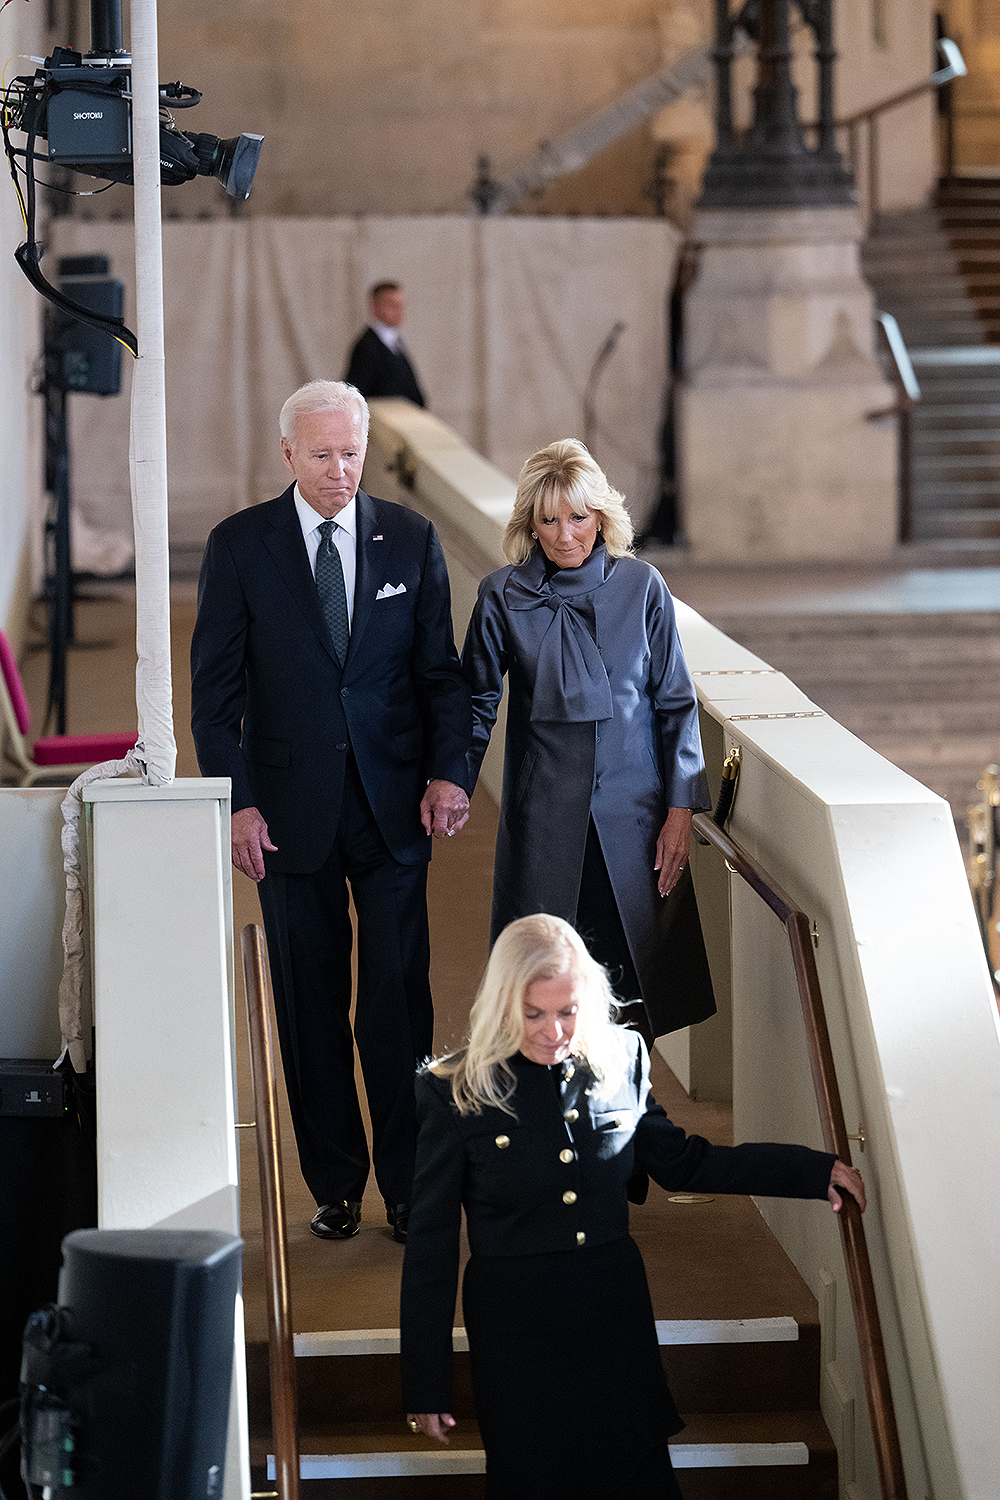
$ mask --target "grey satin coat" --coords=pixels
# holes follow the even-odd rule
[[[597,586],[580,598],[610,684],[612,717],[593,722],[555,722],[531,717],[540,647],[554,616],[544,597],[582,570],[565,570],[547,581],[540,547],[522,564],[503,568],[483,579],[464,645],[463,666],[473,694],[474,726],[469,779],[477,778],[501,700],[505,673],[509,682],[503,789],[494,873],[492,939],[516,917],[544,911],[575,922],[589,818],[593,817],[647,1010],[683,1016],[683,998],[671,992],[668,953],[672,901],[659,898],[653,866],[657,838],[669,807],[710,807],[698,724],[696,695],[677,634],[672,598],[660,575],[640,558],[608,558],[600,541],[585,565]],[[538,608],[524,607],[525,594],[541,596]],[[678,1027],[705,1015],[677,1018]]]

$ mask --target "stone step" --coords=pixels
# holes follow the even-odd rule
[[[886,640],[978,637],[987,640],[1000,631],[1000,606],[995,609],[980,609],[965,611],[830,611],[793,612],[781,610],[746,613],[717,608],[711,614],[712,623],[729,633],[742,644],[748,644],[748,639],[813,638],[817,640],[838,642],[854,638],[870,640],[880,645]],[[773,666],[781,670],[781,663],[769,662]]]
[[[992,453],[947,454],[921,453],[919,461],[921,473],[929,479],[936,476],[945,479],[976,481],[980,476],[991,477],[997,468],[997,459]]]
[[[979,199],[1000,204],[1000,185],[993,177],[979,177],[971,175],[947,179],[941,183],[937,195],[939,204]]]
[[[738,1493],[742,1500],[837,1500],[837,1454],[819,1411],[798,1411],[685,1415],[686,1427],[670,1443],[672,1463],[683,1475],[684,1493],[691,1500],[723,1500]],[[400,1417],[390,1428],[376,1424],[324,1424],[322,1428],[300,1430],[302,1495],[320,1500],[377,1494],[392,1500],[420,1496],[484,1497],[485,1458],[476,1426],[460,1422],[447,1448],[408,1432]],[[255,1439],[251,1443],[252,1488],[258,1492],[275,1477],[268,1443]]]
[[[1000,401],[958,402],[938,402],[929,398],[929,393],[925,393],[920,404],[913,413],[915,431],[936,431],[947,433],[965,429],[969,423],[990,424],[992,430],[1000,431]]]
[[[949,228],[946,236],[948,244],[954,249],[961,249],[967,246],[973,247],[985,244],[995,244],[999,238],[997,229],[989,227],[964,226],[960,228]]]
[[[947,484],[929,483],[922,484],[918,493],[913,496],[912,512],[915,522],[919,525],[923,519],[937,513],[953,516],[962,512],[979,513],[986,509],[995,508],[989,504],[991,497],[981,495],[978,490],[971,496],[960,489],[956,493]]]
[[[936,516],[928,514],[923,518],[919,531],[920,536],[927,539],[946,537],[958,539],[974,537],[1000,539],[1000,511],[996,510],[939,511]]]
[[[986,765],[1000,760],[1000,608],[965,613],[827,614],[740,614],[712,611],[712,622],[777,669],[785,673],[812,701],[883,756],[948,801],[964,842],[967,807],[977,799],[976,785]]]
[[[953,286],[960,292],[965,284],[958,270],[959,262],[954,252],[946,250],[918,254],[915,247],[913,253],[908,255],[901,252],[875,255],[867,254],[863,255],[863,266],[867,279],[877,285],[885,283],[888,288],[893,289],[897,280],[915,276],[933,278],[935,285]]]
[[[922,539],[918,537],[899,547],[912,559],[914,566],[926,568],[967,568],[1000,567],[1000,542],[986,538],[956,539]]]
[[[970,204],[961,206],[950,206],[941,212],[941,223],[946,232],[953,229],[962,230],[968,227],[995,226],[1000,230],[1000,207],[993,205],[982,205]]]
[[[894,299],[893,312],[900,322],[905,316],[911,319],[918,318],[924,322],[949,321],[956,315],[969,315],[981,309],[990,311],[1000,304],[1000,298],[974,298],[965,291],[964,283],[960,288],[950,289],[929,281],[925,289],[897,293]]]
[[[930,679],[944,688],[950,682],[979,683],[978,695],[982,696],[984,683],[1000,692],[1000,633],[960,635],[924,633],[883,635],[870,634],[823,636],[806,630],[799,634],[746,628],[745,622],[734,622],[735,637],[769,662],[768,650],[781,653],[781,671],[789,674],[801,686],[799,673],[808,672],[811,680],[833,679],[845,673],[853,679],[859,673],[874,681],[892,675],[907,680],[913,676]]]
[[[1000,422],[993,428],[969,428],[929,429],[923,424],[917,426],[914,435],[915,451],[930,456],[1000,455]]]
[[[953,369],[921,365],[918,378],[921,389],[922,399],[915,415],[938,408],[946,411],[957,406],[967,404],[971,407],[982,405],[991,406],[998,392],[997,374],[984,378],[977,375],[966,379],[955,378]]]
[[[931,345],[968,347],[976,344],[985,351],[993,347],[990,340],[991,332],[989,324],[976,315],[975,320],[971,316],[963,322],[931,323],[922,319],[904,317],[898,319],[903,340],[911,354],[914,349]]]
[[[916,511],[927,512],[942,504],[950,510],[965,509],[981,513],[984,520],[992,521],[996,513],[996,502],[1000,501],[1000,481],[989,478],[983,478],[976,481],[941,480],[925,481],[916,476],[914,484],[914,507]]]

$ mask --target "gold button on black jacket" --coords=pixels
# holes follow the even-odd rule
[[[497,1108],[461,1117],[452,1101],[450,1082],[425,1071],[416,1078],[419,1130],[415,1181],[402,1280],[401,1337],[404,1402],[408,1411],[439,1412],[450,1410],[452,1334],[457,1291],[461,1210],[465,1210],[470,1247],[474,1257],[513,1257],[585,1249],[628,1236],[627,1184],[637,1162],[665,1189],[825,1199],[834,1157],[804,1147],[772,1144],[719,1147],[674,1125],[650,1095],[648,1054],[637,1033],[620,1032],[628,1059],[620,1082],[606,1098],[594,1094],[595,1077],[582,1061],[546,1067],[516,1056],[510,1060],[518,1082],[511,1102],[517,1117]]]

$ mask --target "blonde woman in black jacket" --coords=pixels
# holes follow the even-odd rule
[[[628,1232],[626,1185],[637,1162],[665,1189],[829,1199],[836,1211],[846,1190],[865,1206],[860,1174],[828,1154],[797,1146],[764,1144],[718,1147],[673,1125],[649,1093],[649,1058],[640,1036],[614,1025],[614,1004],[606,978],[568,922],[541,914],[511,922],[496,942],[471,1014],[469,1047],[422,1070],[416,1082],[419,1131],[414,1196],[403,1272],[401,1313],[403,1392],[410,1427],[447,1443],[450,1429],[452,1336],[458,1276],[461,1211],[465,1210],[471,1254],[464,1277],[463,1302],[477,1415],[486,1450],[489,1500],[669,1500],[680,1495],[670,1463],[667,1440],[683,1426],[665,1382],[642,1259]]]

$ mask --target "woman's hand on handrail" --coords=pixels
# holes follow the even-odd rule
[[[855,1199],[861,1212],[866,1210],[866,1197],[864,1185],[860,1172],[855,1168],[848,1165],[838,1158],[834,1161],[828,1191],[828,1197],[834,1212],[840,1212],[843,1201],[842,1193],[845,1192]]]
[[[433,1438],[446,1445],[450,1442],[450,1430],[456,1426],[456,1419],[449,1413],[433,1413],[413,1414],[407,1414],[407,1424],[413,1432],[422,1432],[426,1436]]]
[[[683,872],[689,856],[692,811],[688,808],[670,808],[657,840],[654,871],[658,873],[657,888],[661,897],[665,897],[677,882]]]

